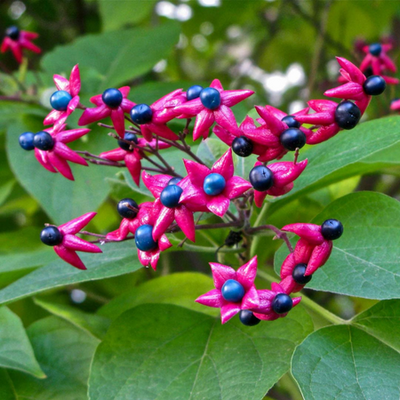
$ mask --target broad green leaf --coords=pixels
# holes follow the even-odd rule
[[[336,399],[349,399],[372,400],[379,399],[392,400],[399,398],[400,390],[400,371],[399,367],[400,359],[400,346],[397,327],[400,314],[400,301],[385,301],[379,303],[356,317],[351,322],[355,326],[347,325],[331,326],[312,333],[295,351],[292,361],[292,373],[299,384],[305,400]]]
[[[28,130],[36,132],[44,128],[41,121],[25,118],[23,123],[21,120],[10,126],[7,132],[7,154],[10,165],[20,183],[32,196],[38,200],[43,209],[56,224],[60,224],[70,220],[90,211],[95,211],[105,199],[109,191],[109,186],[104,182],[105,178],[113,175],[115,171],[111,168],[95,165],[83,166],[72,164],[75,181],[71,182],[59,174],[49,172],[40,165],[31,151],[23,151],[18,144],[18,137],[20,133]]]
[[[215,161],[221,157],[227,150],[228,146],[219,139],[208,138],[201,141],[196,154],[199,158],[201,158],[210,169],[215,162]]]
[[[393,164],[393,160],[386,160],[385,154],[390,154],[391,148],[400,141],[400,117],[391,116],[363,123],[351,131],[343,131],[328,141],[311,147],[305,151],[301,151],[301,159],[309,158],[308,164],[305,170],[296,181],[292,191],[276,200],[276,204],[272,205],[272,210],[302,195],[341,180],[368,172],[375,171]],[[368,159],[376,154],[380,154],[380,160]]]
[[[311,222],[318,224],[323,223],[326,219],[333,218],[340,220],[344,227],[344,232],[342,237],[333,242],[334,247],[328,262],[313,275],[313,280],[306,286],[309,288],[354,296],[375,299],[383,299],[400,298],[400,266],[398,261],[400,257],[400,205],[398,201],[383,194],[371,192],[360,192],[350,194],[333,202]],[[278,273],[281,265],[288,252],[286,246],[282,246],[276,254],[275,259],[275,269]]]
[[[18,400],[13,384],[6,369],[4,369],[0,368],[0,391],[1,399],[4,400]]]
[[[9,372],[19,399],[48,400],[86,400],[88,373],[91,360],[99,340],[67,322],[55,317],[48,317],[32,324],[27,331],[40,364],[47,375],[46,379],[40,380],[12,371]]]
[[[41,268],[34,271],[13,283],[0,291],[0,304],[7,303],[39,293],[52,288],[83,282],[107,278],[133,272],[142,267],[138,260],[133,240],[120,243],[108,243],[104,246],[102,254],[97,254],[79,253],[87,268],[86,271],[79,270],[61,260],[57,260]]]
[[[132,80],[148,72],[160,60],[168,56],[174,45],[178,42],[180,30],[179,24],[174,22],[168,22],[153,28],[140,28],[118,31],[107,32],[95,35],[87,35],[77,39],[71,44],[56,47],[54,51],[46,54],[42,59],[41,65],[48,72],[60,74],[64,72],[68,74],[76,63],[83,67],[91,67],[98,71],[103,77],[96,94],[103,92],[106,88],[117,86]]]
[[[33,350],[21,321],[18,316],[5,307],[0,307],[0,367],[15,369],[35,376],[38,378],[45,378],[45,374],[41,369],[35,357]]]
[[[15,184],[15,180],[11,180],[5,183],[0,186],[0,205],[1,205],[6,201],[12,190]]]
[[[130,25],[140,22],[148,16],[149,16],[157,0],[132,0],[128,1],[124,0],[100,0],[99,2],[100,14],[102,19],[103,29],[107,31],[121,28],[128,24]]]
[[[312,324],[308,315],[300,306],[289,313],[288,317],[272,323],[261,323],[253,328],[241,325],[237,317],[223,326],[219,319],[172,305],[151,304],[139,306],[124,313],[113,322],[105,338],[96,351],[91,370],[89,382],[89,396],[91,400],[154,399],[172,400],[179,399],[262,399],[270,387],[288,370],[290,357],[294,349],[312,330]]]
[[[84,312],[75,307],[70,306],[63,304],[52,302],[39,298],[34,299],[35,304],[41,307],[50,313],[63,319],[82,329],[100,339],[104,336],[110,324],[110,320],[108,318],[97,315]]]
[[[219,313],[217,309],[206,307],[195,302],[196,298],[214,288],[213,282],[211,278],[203,274],[190,272],[177,273],[150,280],[117,297],[102,307],[99,311],[100,315],[105,316],[114,320],[124,312],[138,305],[148,303],[160,303],[173,304],[215,316]]]

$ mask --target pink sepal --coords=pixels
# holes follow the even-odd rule
[[[221,294],[221,290],[214,289],[198,297],[195,301],[196,302],[210,307],[219,308],[222,306],[224,301]]]
[[[210,263],[210,265],[212,272],[214,283],[215,288],[220,291],[224,283],[229,279],[235,279],[236,277],[236,272],[232,267],[216,263]]]
[[[84,227],[94,218],[97,213],[95,212],[89,212],[68,222],[58,227],[60,231],[63,235],[70,234],[75,234],[77,233]]]
[[[222,324],[224,324],[230,320],[233,317],[240,311],[240,305],[236,303],[227,303],[221,306],[221,320]]]
[[[287,225],[282,228],[283,231],[290,232],[294,233],[304,239],[308,242],[313,245],[318,245],[322,243],[325,239],[323,237],[321,233],[321,226],[319,225],[304,223],[296,223],[294,224]]]
[[[81,270],[85,270],[87,269],[75,251],[69,249],[62,245],[58,245],[53,247],[57,255],[62,259],[73,266]]]
[[[65,247],[75,251],[80,251],[94,253],[101,253],[102,251],[100,248],[93,244],[75,236],[71,234],[66,234],[63,238],[62,245]]]
[[[257,273],[257,256],[255,256],[252,258],[245,264],[238,269],[236,273],[238,282],[242,284],[246,291],[250,289],[254,285],[254,281]]]
[[[305,275],[311,275],[319,268],[325,264],[329,257],[331,253],[333,245],[331,241],[324,241],[323,243],[315,247],[312,253],[308,263]]]

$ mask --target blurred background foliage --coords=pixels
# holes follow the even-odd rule
[[[355,45],[359,39],[369,43],[385,40],[395,44],[391,56],[396,61],[399,54],[400,26],[400,9],[397,1],[377,0],[364,1],[232,0],[183,0],[179,1],[133,0],[7,0],[0,3],[0,19],[2,30],[15,23],[20,29],[38,32],[40,36],[36,42],[44,50],[42,55],[28,53],[28,62],[19,67],[9,53],[0,56],[0,104],[0,288],[5,287],[38,267],[54,260],[53,254],[40,243],[39,234],[44,222],[61,222],[97,208],[99,214],[88,230],[106,232],[116,228],[120,222],[114,206],[120,198],[134,196],[138,202],[146,200],[146,188],[137,190],[127,174],[118,174],[106,168],[90,168],[90,178],[74,169],[77,182],[73,185],[40,169],[31,154],[22,154],[15,143],[18,132],[28,127],[35,131],[41,130],[41,121],[48,111],[48,98],[54,90],[52,79],[54,73],[68,74],[72,66],[79,62],[82,79],[81,101],[87,105],[89,98],[111,86],[128,84],[132,87],[130,98],[136,102],[151,102],[179,86],[185,89],[194,84],[207,84],[217,77],[227,89],[246,88],[255,90],[256,94],[246,102],[235,107],[236,120],[241,121],[254,104],[271,104],[290,113],[304,107],[308,99],[321,97],[324,90],[335,85],[339,69],[333,57],[341,55],[358,64],[362,58]],[[172,272],[192,270],[208,273],[207,261],[215,260],[213,252],[172,252],[162,256],[157,273],[143,269],[127,275],[83,283],[75,283],[48,291],[38,301],[29,297],[11,304],[10,308],[20,316],[25,326],[52,313],[46,304],[54,302],[93,312],[111,299],[149,279]],[[400,189],[399,170],[400,149],[398,145],[391,154],[390,169],[382,160],[363,177],[357,174],[339,182],[333,181],[312,193],[293,199],[270,215],[270,223],[280,226],[290,222],[309,221],[332,201],[355,190],[376,190],[398,197]],[[323,293],[309,292],[310,296],[345,319],[370,306],[373,301]],[[94,126],[89,139],[82,140],[76,147],[97,153],[111,148],[112,142],[104,130]],[[400,95],[397,87],[389,87],[385,94],[372,102],[365,119],[374,119],[388,114],[390,100]],[[217,232],[199,232],[197,245],[219,247],[229,232],[222,230]],[[267,266],[272,266],[274,253],[281,244],[265,236],[261,257]],[[297,397],[296,390],[286,378],[270,393],[278,399]],[[12,258],[26,252],[31,261],[27,264]],[[227,262],[239,264],[233,254],[224,256]],[[72,127],[76,126],[77,116],[73,115],[68,122]],[[9,101],[12,96],[20,97],[23,101]],[[180,122],[172,124],[175,129],[182,129]],[[170,159],[176,160],[176,153],[170,152]],[[199,152],[206,156],[207,149],[200,148]]]

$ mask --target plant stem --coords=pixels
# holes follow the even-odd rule
[[[253,229],[261,225],[261,223],[265,218],[269,207],[269,203],[267,202],[266,202],[261,209],[261,210],[254,224],[254,228]],[[250,257],[254,256],[257,248],[261,239],[261,237],[259,236],[255,236],[257,237],[254,237],[251,243],[250,252]]]
[[[347,321],[337,316],[318,304],[302,293],[301,295],[302,299],[301,302],[305,307],[314,312],[323,318],[327,321],[333,324],[347,324]],[[267,272],[262,270],[257,271],[258,276],[270,283],[275,282],[279,282],[277,278],[271,275]]]

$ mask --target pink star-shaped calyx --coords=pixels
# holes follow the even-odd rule
[[[58,245],[54,246],[54,250],[60,258],[77,268],[82,270],[86,270],[85,266],[75,251],[79,251],[93,253],[101,253],[102,251],[99,247],[76,236],[74,236],[93,219],[97,212],[89,212],[58,227],[58,229],[62,236],[62,242]]]
[[[193,212],[187,208],[184,204],[178,204],[173,207],[168,207],[163,204],[160,197],[164,189],[166,188],[173,177],[168,175],[157,175],[153,176],[143,171],[142,174],[142,178],[143,182],[155,198],[155,202],[154,207],[156,216],[153,231],[153,236],[154,240],[158,240],[166,231],[175,220],[178,225],[182,230],[182,231],[191,241],[195,242],[195,228]],[[180,187],[179,181],[176,186]]]
[[[184,190],[180,198],[180,203],[183,204],[193,211],[209,211],[221,217],[225,214],[229,207],[230,200],[238,197],[251,188],[251,184],[244,179],[234,175],[234,167],[231,149],[228,149],[214,164],[211,169],[204,165],[188,160],[184,160],[185,165],[188,175],[178,185]],[[218,187],[219,190],[213,191],[214,187],[206,184],[214,178],[222,185]]]
[[[150,146],[154,148],[158,145],[158,150],[168,148],[170,147],[170,145],[160,140],[157,142],[154,138],[151,142],[147,142],[144,138],[138,138],[138,142],[135,146],[128,150],[126,150],[120,147],[106,152],[101,153],[99,156],[108,160],[113,161],[124,161],[126,166],[132,177],[132,178],[138,187],[140,184],[140,176],[142,167],[141,164],[141,160],[145,151],[147,146]]]
[[[304,170],[306,168],[308,160],[307,159],[298,163],[286,162],[279,162],[268,165],[267,167],[273,174],[273,184],[271,188],[265,191],[260,191],[254,190],[254,200],[257,207],[261,207],[265,198],[267,195],[276,196],[280,196],[285,194],[292,190],[294,185],[294,180],[296,180]],[[255,166],[262,165],[264,164],[260,162],[256,162]]]
[[[101,94],[91,97],[90,102],[97,107],[91,108],[86,108],[78,121],[79,126],[87,125],[110,116],[114,127],[119,136],[123,138],[125,131],[125,120],[124,114],[129,112],[135,104],[131,101],[127,99],[130,90],[129,86],[125,86],[118,89],[122,95],[122,101],[118,107],[112,108],[105,104],[102,98],[103,94]]]
[[[396,66],[392,59],[386,53],[392,49],[392,45],[388,43],[386,44],[373,44],[380,46],[380,51],[378,55],[372,54],[371,49],[371,45],[367,45],[363,47],[363,51],[366,55],[360,65],[360,70],[365,71],[370,66],[374,75],[380,75],[382,68],[386,69],[392,72],[396,72],[397,70]]]
[[[236,315],[241,310],[246,310],[259,307],[259,298],[258,293],[254,285],[254,281],[257,273],[257,255],[247,263],[241,266],[236,272],[232,267],[216,263],[210,263],[215,287],[215,288],[194,300],[199,303],[207,306],[221,309],[221,322],[223,324]],[[236,302],[230,301],[225,299],[226,295],[223,288],[225,283],[230,280],[233,280],[240,284],[244,290],[242,298]]]
[[[271,285],[271,290],[266,289],[257,291],[260,301],[259,306],[252,309],[254,316],[261,320],[272,321],[286,316],[289,313],[276,313],[273,309],[272,305],[274,300],[277,295],[282,293],[287,294],[282,286],[277,283],[273,282]],[[301,301],[301,297],[292,298],[293,307],[297,305]]]
[[[145,105],[144,106],[151,108],[151,116],[149,121],[145,123],[136,122],[131,111],[131,116],[134,122],[139,123],[142,134],[147,141],[152,141],[153,133],[161,138],[173,140],[177,140],[178,136],[165,124],[175,118],[177,114],[174,108],[186,101],[186,97],[182,91],[182,89],[178,89],[164,96],[149,106]],[[137,107],[143,106],[143,105],[138,103]]]
[[[49,171],[54,173],[59,172],[66,178],[70,180],[74,180],[74,178],[70,167],[67,161],[86,166],[88,165],[86,160],[66,146],[66,144],[78,139],[88,133],[91,129],[82,129],[64,130],[66,123],[61,125],[56,125],[51,128],[46,129],[43,131],[50,134],[54,143],[52,148],[49,150],[41,150],[37,148],[34,149],[35,156],[41,165]]]
[[[324,94],[325,96],[338,98],[346,100],[354,100],[356,105],[358,106],[362,114],[364,113],[369,104],[371,99],[371,95],[366,94],[363,85],[366,80],[365,75],[354,64],[342,57],[336,57],[337,60],[341,67],[340,73],[346,83],[338,87],[327,90]]]
[[[79,103],[79,96],[78,96],[81,86],[80,73],[78,64],[72,68],[69,80],[59,75],[55,74],[53,77],[54,82],[56,86],[59,91],[65,91],[71,95],[71,98],[65,111],[52,110],[46,117],[43,121],[44,125],[62,124],[71,113],[75,110]]]
[[[319,268],[325,264],[331,253],[333,247],[332,240],[326,240],[322,234],[322,229],[320,225],[305,223],[295,223],[283,227],[282,231],[290,232],[294,233],[300,237],[300,239],[296,244],[294,254],[295,252],[295,258],[288,260],[289,266],[291,266],[290,262],[302,263],[306,264],[307,268],[305,274],[306,276],[311,275]],[[285,272],[287,270],[286,266],[284,270]]]
[[[214,98],[215,102],[209,105],[202,95],[174,108],[176,115],[182,118],[187,118],[196,117],[195,125],[193,131],[193,139],[196,140],[200,137],[207,138],[209,135],[209,130],[214,122],[231,132],[238,130],[234,114],[230,108],[240,102],[252,95],[254,92],[250,90],[224,90],[219,79],[214,79],[211,84],[210,87],[202,90],[214,89],[214,92],[211,90],[211,94]]]
[[[136,229],[140,226],[146,224],[150,223],[152,212],[153,214],[153,202],[145,202],[138,205],[138,211],[135,217],[130,219],[128,218],[123,218],[118,229],[114,231],[110,232],[106,235],[106,239],[114,241],[120,241],[125,240],[129,233],[135,234]]]
[[[10,49],[18,63],[22,63],[23,55],[23,49],[27,49],[36,53],[41,53],[41,49],[30,41],[36,39],[39,35],[34,32],[24,31],[20,31],[15,27],[14,27],[18,32],[15,36],[11,35],[7,35],[3,40],[1,46],[1,53],[3,53]]]

